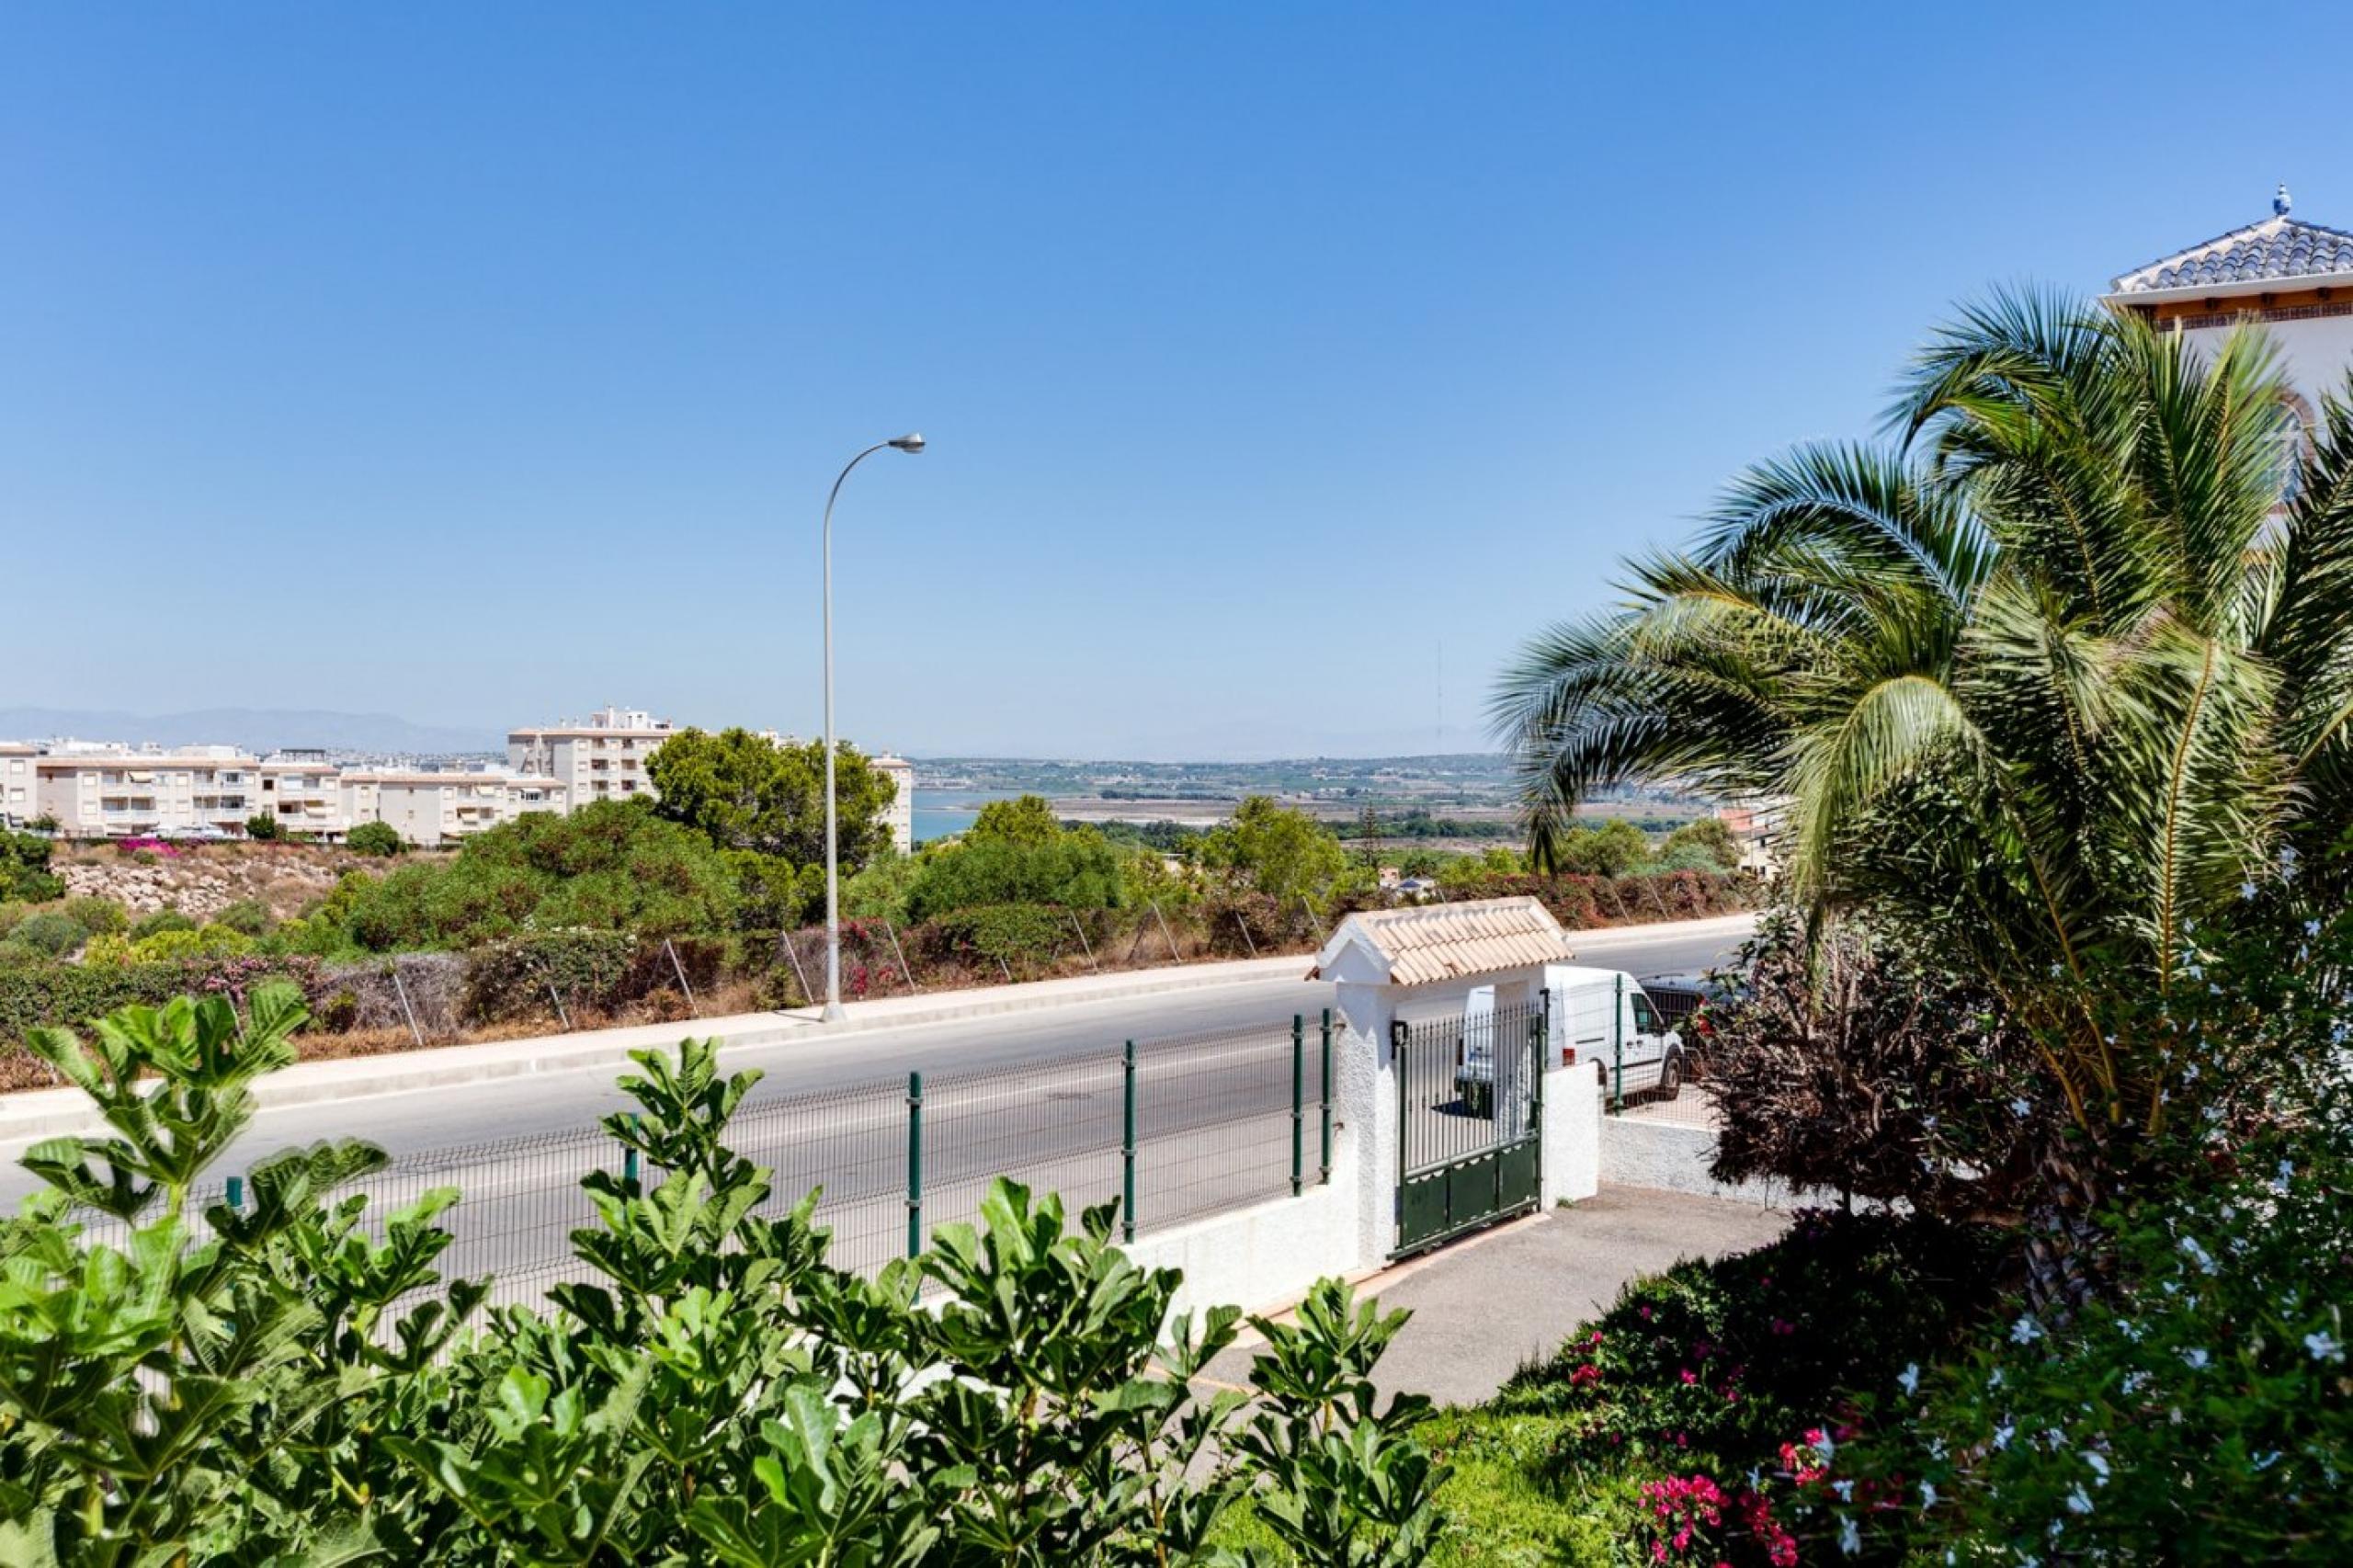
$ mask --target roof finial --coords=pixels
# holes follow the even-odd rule
[[[2275,214],[2283,218],[2290,212],[2292,203],[2287,186],[2282,182],[2279,187],[2272,204]]]

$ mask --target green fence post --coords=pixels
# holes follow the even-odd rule
[[[640,1152],[633,1147],[626,1147],[624,1153],[624,1163],[623,1176],[626,1184],[635,1187],[640,1176]],[[631,1113],[630,1120],[633,1130],[638,1120],[636,1113]]]
[[[1123,1051],[1123,1195],[1122,1210],[1123,1236],[1126,1243],[1133,1244],[1136,1233],[1136,1193],[1135,1172],[1136,1141],[1136,1061],[1134,1041],[1131,1039],[1125,1042]]]
[[[233,1210],[242,1210],[244,1196],[244,1178],[238,1176],[230,1176],[224,1181],[224,1200],[227,1207]]]
[[[923,1251],[922,1224],[922,1076],[920,1072],[909,1072],[907,1099],[909,1110],[907,1153],[907,1257],[917,1258]]]
[[[1321,1029],[1321,1149],[1319,1171],[1319,1185],[1328,1185],[1331,1168],[1332,1139],[1331,1100],[1332,1095],[1332,1014],[1329,1006],[1322,1010]]]
[[[1290,1187],[1293,1198],[1301,1196],[1303,1189],[1303,1015],[1294,1013],[1291,1033],[1292,1056],[1291,1151]]]
[[[1611,1109],[1613,1113],[1621,1112],[1623,1106],[1623,1069],[1622,1065],[1624,996],[1624,975],[1620,971],[1613,979],[1613,1015],[1612,1023],[1614,1078]]]

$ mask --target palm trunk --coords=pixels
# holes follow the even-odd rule
[[[2113,1265],[2096,1213],[2109,1191],[2108,1152],[2077,1130],[2059,1129],[2045,1138],[2035,1165],[2040,1192],[2028,1211],[2025,1256],[2027,1300],[2035,1313],[2055,1324],[2066,1323],[2086,1302],[2109,1290]]]

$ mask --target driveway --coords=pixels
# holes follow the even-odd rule
[[[1681,1258],[1743,1252],[1777,1239],[1790,1221],[1789,1211],[1719,1199],[1631,1187],[1606,1187],[1594,1198],[1567,1209],[1555,1209],[1471,1238],[1359,1283],[1359,1295],[1377,1295],[1385,1309],[1407,1308],[1414,1313],[1380,1364],[1377,1380],[1383,1392],[1419,1392],[1444,1404],[1474,1404],[1491,1396],[1521,1365],[1550,1356],[1578,1324],[1600,1313],[1634,1278],[1661,1271]],[[1254,1346],[1247,1342],[1225,1352],[1207,1369],[1208,1381],[1246,1389]]]

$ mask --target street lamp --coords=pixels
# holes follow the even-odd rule
[[[825,969],[826,996],[822,1017],[825,1022],[839,1022],[846,1017],[839,994],[839,928],[832,615],[832,517],[835,501],[850,472],[866,458],[888,447],[912,455],[923,451],[926,440],[917,432],[867,447],[847,462],[834,484],[824,510],[823,585],[825,869],[827,945]]]

